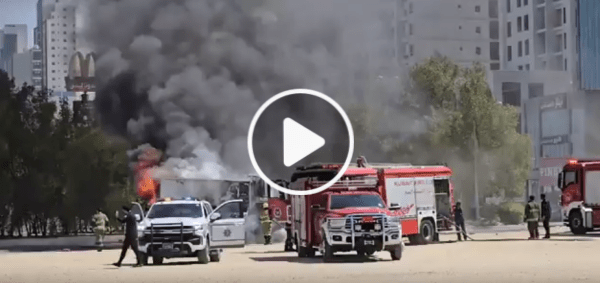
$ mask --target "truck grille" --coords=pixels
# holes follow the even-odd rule
[[[183,226],[180,224],[162,224],[158,225],[153,225],[147,228],[144,232],[144,240],[148,242],[152,241],[155,242],[172,242],[179,241],[183,238],[184,241],[188,241],[194,237],[194,227],[190,226]]]
[[[388,228],[389,224],[387,223],[387,219],[385,215],[353,215],[346,218],[345,229],[350,230],[352,229],[352,221],[356,226],[356,224],[361,225],[361,232],[367,232],[374,231],[375,224],[380,224],[383,228]],[[364,223],[363,218],[373,218],[374,221],[370,223]]]

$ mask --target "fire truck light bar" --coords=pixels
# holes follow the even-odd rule
[[[577,160],[573,159],[571,160],[569,160],[569,164],[576,164],[577,162]]]
[[[356,189],[360,187],[372,187],[376,185],[377,185],[377,178],[364,178],[366,179],[354,180],[345,180],[339,181],[332,185],[330,188],[343,188]],[[322,181],[313,181],[312,180],[311,185],[315,187],[319,187],[326,184],[328,182]]]

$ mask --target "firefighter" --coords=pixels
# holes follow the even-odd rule
[[[545,230],[545,239],[549,239],[550,237],[550,229],[549,224],[551,216],[551,209],[550,204],[546,199],[546,198],[545,194],[541,194],[541,200],[542,198],[541,207],[541,215],[543,223],[543,226]]]
[[[524,221],[526,221],[530,235],[529,239],[539,239],[539,234],[538,227],[540,219],[540,208],[538,204],[533,200],[535,200],[534,196],[530,196],[529,200],[525,208],[525,214]]]
[[[455,218],[455,223],[458,229],[457,233],[458,241],[462,241],[461,237],[461,233],[466,241],[467,240],[467,236],[465,227],[465,223],[463,213],[460,202],[457,202],[456,205],[454,214]]]
[[[269,207],[268,203],[264,203],[263,206],[263,210],[261,213],[260,219],[264,237],[265,241],[265,245],[269,245],[271,241],[271,237],[272,223],[269,214]]]
[[[94,232],[96,237],[96,245],[99,252],[103,250],[104,244],[104,238],[106,233],[108,221],[109,221],[108,217],[104,214],[100,208],[96,209],[96,214],[93,215],[92,220],[95,226],[94,228]]]
[[[134,252],[136,256],[137,264],[133,267],[140,267],[142,264],[138,247],[138,240],[137,221],[134,215],[129,207],[123,206],[122,208],[127,214],[124,219],[117,219],[126,225],[125,230],[125,238],[123,242],[122,252],[119,259],[117,263],[114,263],[115,266],[120,267],[128,249],[131,248]]]

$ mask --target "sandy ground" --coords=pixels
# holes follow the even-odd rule
[[[193,258],[167,260],[163,266],[146,266],[139,268],[132,268],[135,259],[130,251],[123,267],[117,268],[111,265],[119,256],[119,250],[54,252],[0,252],[0,282],[212,282],[367,282],[376,280],[383,282],[598,282],[600,277],[600,257],[596,252],[600,250],[600,235],[574,236],[562,229],[556,229],[551,240],[526,241],[526,232],[478,233],[471,236],[477,241],[447,242],[455,239],[455,235],[444,235],[441,239],[443,243],[420,246],[407,246],[401,261],[392,261],[388,253],[378,253],[365,261],[351,254],[339,254],[334,263],[323,263],[320,258],[300,259],[293,253],[285,253],[281,244],[267,246],[253,245],[240,249],[227,250],[219,263],[204,265],[197,264]]]

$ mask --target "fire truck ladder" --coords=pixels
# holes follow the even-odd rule
[[[445,232],[442,234],[450,234],[457,233],[461,233],[464,237],[474,241],[474,239],[467,235],[467,233],[460,228],[456,223],[447,217],[442,215],[440,216],[443,218],[451,224],[456,228],[456,231],[451,231],[453,232],[447,231],[449,232]],[[440,233],[439,231],[438,233]]]

